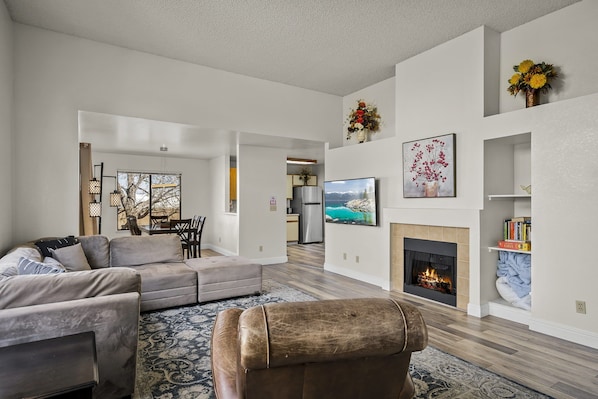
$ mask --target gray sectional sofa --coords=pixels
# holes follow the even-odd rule
[[[99,384],[94,390],[94,398],[122,398],[134,392],[139,312],[258,293],[262,285],[262,266],[242,257],[230,256],[184,259],[179,238],[175,235],[121,236],[110,240],[104,236],[92,236],[78,237],[76,245],[49,250],[53,259],[46,258],[32,243],[20,245],[0,259],[0,347],[91,331],[95,331],[99,374]],[[23,265],[22,257],[56,269],[54,258],[65,270],[52,271],[48,274],[18,274]]]

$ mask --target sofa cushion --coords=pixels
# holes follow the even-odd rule
[[[110,245],[110,261],[112,267],[133,266],[155,263],[183,262],[183,256],[180,238],[175,234],[160,234],[162,235],[140,236],[134,236],[118,237],[111,240]]]
[[[65,268],[69,272],[73,271],[77,271],[92,270],[83,251],[81,244],[77,242],[77,244],[70,246],[60,248],[56,249],[51,248],[50,250],[51,256],[60,262]]]
[[[21,257],[18,266],[18,274],[22,275],[25,274],[50,274],[61,273],[66,272],[66,268],[56,260],[50,257],[46,257],[43,262],[38,262]]]
[[[73,236],[68,236],[68,237],[53,239],[42,239],[36,242],[35,241],[35,245],[40,251],[43,256],[51,256],[50,249],[55,249],[74,245],[79,241]]]
[[[171,263],[151,263],[130,267],[141,275],[141,291],[144,293],[168,290],[184,287],[197,286],[197,273],[182,262],[173,262]]]
[[[110,267],[110,259],[109,240],[106,236],[98,235],[94,235],[92,236],[82,236],[78,237],[79,242],[80,242],[90,267],[93,269],[105,268]]]
[[[41,254],[38,249],[32,246],[27,246],[26,245],[22,246],[16,247],[11,250],[4,256],[0,260],[0,274],[6,269],[10,267],[16,268],[18,264],[21,257],[25,257],[34,261],[41,262],[43,258]]]
[[[215,256],[213,257],[187,259],[185,262],[189,267],[197,272],[198,282],[197,292],[198,296],[198,302],[203,302],[244,295],[259,293],[262,288],[262,268],[261,264],[252,262],[251,260],[244,257],[236,256]]]
[[[0,280],[0,309],[12,308],[67,301],[85,298],[131,292],[140,293],[140,275],[133,270],[126,268],[111,268],[88,271],[39,275],[20,275]]]

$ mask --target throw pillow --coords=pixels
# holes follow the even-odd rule
[[[18,273],[22,275],[25,274],[51,274],[62,273],[66,271],[64,267],[57,262],[48,263],[44,263],[38,262],[25,258],[21,257],[18,266]]]
[[[80,243],[77,244],[56,249],[50,248],[51,256],[59,262],[65,267],[67,271],[78,271],[91,270],[90,266]]]
[[[36,261],[41,262],[43,258],[42,257],[38,249],[32,246],[23,246],[21,247],[17,247],[11,250],[4,256],[0,260],[0,272],[7,268],[12,267],[16,268],[21,257],[24,257]]]
[[[50,240],[41,240],[36,242],[35,244],[39,249],[44,257],[51,256],[50,250],[74,245],[79,241],[73,236],[69,236],[67,237]]]
[[[13,266],[9,266],[0,270],[0,280],[5,279],[3,278],[15,276],[19,274],[18,271],[17,267]]]

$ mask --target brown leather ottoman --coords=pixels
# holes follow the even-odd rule
[[[217,256],[213,257],[186,259],[185,264],[197,272],[198,286],[198,303],[233,297],[260,293],[262,288],[262,265],[240,256]]]

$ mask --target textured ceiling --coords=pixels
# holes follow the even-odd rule
[[[4,0],[14,21],[80,37],[254,77],[343,96],[393,76],[395,64],[483,25],[502,32],[571,4],[579,0]]]

